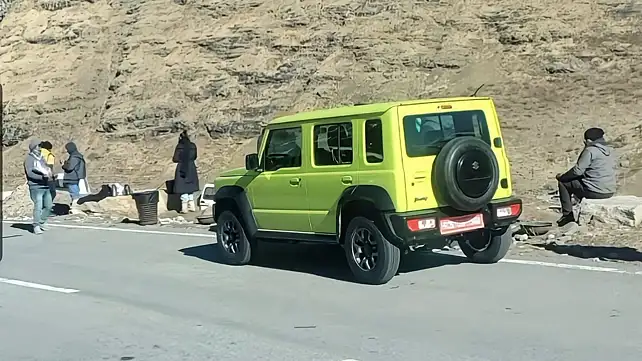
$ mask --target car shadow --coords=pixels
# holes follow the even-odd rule
[[[346,282],[356,282],[349,268],[343,248],[336,245],[317,244],[289,244],[266,242],[260,242],[257,254],[253,257],[251,265],[257,267],[304,273]],[[439,267],[458,264],[467,262],[465,258],[456,256],[429,252],[412,252],[402,257],[398,274],[409,273]],[[217,256],[217,250],[214,244],[205,244],[178,250],[186,256],[194,257],[205,261],[224,264]]]
[[[542,243],[540,244],[534,244],[534,246],[559,254],[585,259],[599,258],[618,261],[638,262],[642,262],[642,252],[636,249],[629,247],[599,246],[569,245],[546,244]]]

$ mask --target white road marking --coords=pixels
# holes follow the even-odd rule
[[[585,265],[557,263],[529,260],[517,259],[504,259],[499,262],[506,263],[557,268],[588,271],[635,275],[642,275],[642,271],[629,271],[611,267],[589,266]],[[214,233],[208,234],[184,232],[177,232],[153,230],[144,230],[110,227],[78,225],[57,223],[50,223],[50,226],[57,227],[75,229],[86,229],[135,233],[152,234],[175,236],[183,236],[215,239]],[[465,257],[461,254],[450,251],[445,251],[438,249],[433,249],[433,252]],[[3,223],[27,223],[22,220],[2,220]]]
[[[616,269],[618,268],[580,265],[547,262],[526,260],[510,259],[504,259],[499,262],[505,263],[520,264],[529,265],[533,265],[558,268],[573,269],[589,271],[601,272],[620,273],[627,273],[627,271]]]
[[[581,270],[585,271],[600,272],[635,275],[642,275],[642,271],[630,271],[622,270],[617,268],[609,267],[591,266],[575,264],[570,264],[546,262],[541,261],[518,259],[512,259],[506,258],[499,261],[501,263],[519,264],[524,265],[539,266],[556,268],[567,269]],[[437,249],[433,249],[433,253],[439,253],[458,256],[465,258],[463,254],[450,251],[445,251]]]
[[[0,283],[4,283],[13,285],[18,286],[31,288],[49,291],[63,293],[67,294],[76,293],[80,290],[72,289],[55,287],[41,284],[23,281],[17,280],[12,279],[0,278]]]

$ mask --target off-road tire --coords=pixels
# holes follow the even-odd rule
[[[221,213],[216,221],[217,225],[217,241],[216,245],[217,255],[223,263],[234,265],[245,265],[249,263],[252,257],[252,248],[251,243],[247,236],[246,231],[236,215],[232,211],[226,210]],[[233,224],[238,233],[238,252],[232,253],[224,246],[225,242],[224,236],[227,231],[225,227],[230,226],[228,225]]]
[[[469,260],[475,263],[486,264],[490,264],[497,263],[506,256],[513,242],[512,235],[509,227],[500,231],[495,231],[483,230],[478,232],[470,233],[468,237],[481,237],[489,242],[485,248],[478,247],[471,245],[475,242],[469,238],[469,242],[462,240],[458,242],[460,248]]]
[[[355,217],[349,223],[346,232],[344,247],[348,264],[356,280],[360,283],[375,285],[385,284],[397,274],[399,267],[401,254],[400,249],[393,245],[386,239],[373,221],[364,217]],[[370,233],[372,239],[376,244],[378,255],[374,266],[371,270],[367,271],[361,268],[355,259],[353,249],[355,238],[360,230],[365,230]]]

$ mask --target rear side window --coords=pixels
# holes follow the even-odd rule
[[[478,138],[490,145],[490,137],[488,133],[488,128],[484,112],[480,110],[473,110],[469,111],[464,111],[443,113],[411,115],[403,117],[403,123],[406,148],[406,152],[409,157],[417,157],[434,155],[438,154],[440,149],[449,141],[456,137],[465,136],[473,136]]]
[[[353,160],[353,135],[351,122],[328,124],[318,125],[314,127],[314,161],[315,165],[322,166],[352,164]]]
[[[383,162],[384,156],[383,150],[383,146],[382,123],[380,119],[373,119],[365,121],[365,137],[366,155],[366,159],[367,163],[379,163]]]
[[[264,159],[264,171],[274,171],[283,168],[292,168],[301,166],[301,126],[292,128],[269,130]]]

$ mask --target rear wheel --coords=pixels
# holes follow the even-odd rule
[[[468,259],[476,263],[490,264],[498,262],[506,256],[513,242],[511,231],[507,228],[500,231],[483,230],[465,235],[463,240],[458,242],[461,249]]]
[[[250,242],[242,225],[234,213],[228,210],[221,213],[217,220],[217,247],[218,253],[224,263],[234,265],[244,265],[250,262],[252,252]]]
[[[386,283],[395,276],[399,268],[401,251],[389,242],[383,235],[372,220],[362,217],[355,217],[350,222],[347,228],[345,240],[345,250],[347,259],[349,266],[357,281],[361,283],[377,285]]]

